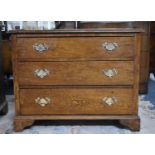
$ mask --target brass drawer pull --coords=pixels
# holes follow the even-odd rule
[[[39,104],[41,107],[45,107],[46,105],[50,103],[50,98],[46,97],[43,98],[39,97],[38,97],[35,99],[35,103]]]
[[[49,75],[50,71],[49,73],[49,70],[45,69],[36,69],[34,72],[35,75],[40,78],[43,78]]]
[[[103,103],[105,103],[109,106],[113,105],[113,104],[117,103],[117,101],[116,97],[112,96],[113,97],[105,97],[102,99]]]
[[[113,69],[103,69],[103,73],[108,77],[111,78],[119,73],[118,72],[115,68],[111,68]]]
[[[118,44],[114,42],[115,43],[110,43],[106,42],[103,44],[102,45],[108,52],[112,52],[114,50],[118,47]]]
[[[48,50],[49,48],[47,44],[43,43],[37,43],[33,45],[33,50],[34,48],[37,52],[42,53]]]

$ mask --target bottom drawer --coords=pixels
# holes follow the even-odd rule
[[[101,87],[95,88],[70,88],[66,87],[68,88],[62,88],[40,89],[21,89],[20,92],[20,110],[21,114],[25,115],[29,115],[50,114],[130,114],[132,113],[133,95],[133,89],[131,88],[99,88]]]

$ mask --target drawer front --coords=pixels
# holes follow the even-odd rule
[[[134,53],[135,49],[134,44],[134,37],[70,37],[66,37],[64,38],[18,38],[17,43],[18,58],[31,59],[43,59],[64,60],[80,59],[87,60],[97,60],[114,59],[114,58],[121,59],[119,58],[133,59],[135,54]]]
[[[50,114],[131,114],[132,112],[133,96],[133,92],[131,88],[76,88],[53,88],[51,89],[21,89],[20,92],[20,110],[21,114],[25,115]]]
[[[18,64],[18,69],[17,67],[19,84],[22,85],[129,85],[133,84],[134,72],[134,66],[132,61],[89,61],[85,62],[22,62]]]

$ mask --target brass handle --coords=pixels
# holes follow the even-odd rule
[[[108,77],[111,78],[116,75],[118,74],[118,73],[117,69],[113,68],[111,69],[103,69],[103,73]]]
[[[108,52],[112,52],[114,50],[118,47],[118,44],[114,42],[112,43],[104,42],[106,43],[102,44],[103,48],[105,48]]]
[[[47,44],[43,43],[37,43],[33,45],[33,50],[34,48],[37,52],[42,53],[48,50],[49,48]]]
[[[113,97],[105,97],[102,99],[103,103],[105,103],[109,106],[113,105],[113,104],[117,103],[117,101],[116,97],[112,96]]]
[[[50,103],[50,98],[46,97],[43,98],[39,97],[35,99],[35,103],[39,104],[40,106],[45,107],[46,105]]]
[[[34,72],[35,75],[40,78],[43,78],[49,75],[50,71],[49,73],[49,70],[45,69],[36,69]]]

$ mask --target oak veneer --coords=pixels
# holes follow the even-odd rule
[[[133,99],[133,89],[131,88],[97,88],[93,87],[87,88],[75,87],[77,88],[72,88],[64,88],[39,89],[21,89],[20,94],[20,98],[21,106],[20,104],[21,114],[24,115],[28,115],[59,114],[134,114],[133,111],[132,107]],[[44,107],[41,106],[34,101],[39,97],[37,96],[43,97],[47,97],[50,99],[49,104]],[[116,104],[110,106],[105,104],[103,99],[108,96],[114,96],[118,99]]]
[[[69,30],[37,31],[16,31],[12,32],[13,60],[14,86],[16,101],[15,131],[20,131],[26,127],[32,125],[35,120],[79,120],[102,120],[109,119],[120,120],[120,123],[132,130],[138,130],[140,129],[138,113],[138,98],[139,66],[141,38],[141,30],[137,29],[105,29]],[[36,43],[44,45],[44,50],[40,52],[36,47]],[[55,45],[52,50],[51,45]],[[102,71],[106,68],[107,72]],[[46,44],[49,48],[45,48]],[[107,46],[104,46],[105,42]]]
[[[17,43],[17,50],[19,50],[18,54],[18,58],[29,59],[34,59],[39,58],[43,59],[62,60],[80,60],[78,59],[87,60],[106,60],[116,58],[114,59],[126,58],[130,59],[134,59],[134,43],[134,39],[132,36],[124,37],[125,36],[119,37],[120,36],[112,37],[63,37],[51,38],[53,37],[43,38],[37,38],[32,36],[32,37],[28,39],[26,38],[18,38]],[[114,53],[111,55],[105,51],[107,50],[103,48],[103,44],[106,42],[117,42],[119,45],[116,49]],[[32,47],[37,41],[37,43],[41,43],[43,42],[49,46],[46,52],[38,54]]]
[[[66,62],[62,61],[64,62],[22,62],[18,63],[18,75],[19,85],[71,85],[132,85],[134,82],[134,66],[133,61],[78,61]],[[105,70],[115,68],[116,72],[117,70],[117,75],[114,76],[114,78],[109,78],[104,72]],[[42,78],[38,77],[35,72],[37,69],[41,70],[45,70],[46,69],[48,71],[48,75]]]

